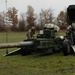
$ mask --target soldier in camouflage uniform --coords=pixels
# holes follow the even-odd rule
[[[31,39],[34,38],[35,32],[35,27],[32,27],[32,28],[28,30],[27,35],[27,39]]]
[[[70,25],[67,29],[67,33],[70,33],[71,31],[72,43],[74,46],[75,44],[75,23],[73,21],[72,25]]]

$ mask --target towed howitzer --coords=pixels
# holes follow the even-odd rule
[[[7,54],[4,55],[7,56],[19,53],[23,55],[27,55],[33,53],[33,52],[38,53],[48,53],[48,54],[57,52],[61,50],[62,49],[64,50],[62,50],[65,56],[72,53],[75,53],[75,46],[74,48],[75,44],[75,5],[70,5],[67,9],[67,24],[71,26],[68,28],[67,29],[66,36],[62,36],[58,37],[56,35],[56,27],[58,32],[59,28],[54,25],[49,23],[47,24],[45,24],[45,26],[43,30],[39,32],[41,33],[37,35],[36,38],[26,39],[22,42],[16,43],[12,43],[0,44],[0,48],[11,48],[16,47],[20,48],[16,50]]]
[[[62,45],[63,37],[58,37],[57,38],[56,33],[59,29],[60,28],[52,24],[49,23],[47,24],[46,25],[42,31],[40,31],[40,33],[35,37],[37,38],[26,39],[22,42],[14,43],[8,43],[0,44],[0,48],[11,48],[18,47],[18,49],[9,53],[4,55],[5,56],[13,55],[19,53],[23,55],[28,55],[34,52],[37,53],[43,53],[47,54],[54,53],[60,51],[60,50],[62,47]]]

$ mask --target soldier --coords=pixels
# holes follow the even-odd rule
[[[31,39],[31,29],[29,29],[27,33],[27,39]]]
[[[29,39],[34,38],[35,32],[35,27],[32,27],[32,28],[28,30],[27,35],[27,39]]]
[[[75,45],[75,23],[73,21],[72,26],[72,30],[71,28],[72,32],[73,40],[73,45]]]
[[[70,33],[71,35],[72,40],[72,44],[75,45],[75,23],[73,21],[72,25],[70,25],[67,29],[67,33]]]

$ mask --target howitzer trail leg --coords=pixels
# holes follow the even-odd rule
[[[8,54],[3,55],[3,56],[7,56],[19,54],[21,53],[21,48],[18,48],[18,49],[8,53]]]

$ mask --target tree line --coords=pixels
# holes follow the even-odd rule
[[[67,17],[66,13],[66,9],[65,11],[60,11],[60,12],[57,17],[54,17],[53,10],[52,8],[48,9],[41,9],[40,13],[38,14],[37,15],[34,11],[34,8],[30,5],[28,5],[27,8],[27,12],[21,13],[19,18],[18,15],[19,17],[18,13],[18,10],[14,7],[11,8],[11,7],[6,10],[8,11],[4,12],[5,11],[1,12],[0,13],[0,31],[7,31],[5,30],[12,31],[26,31],[30,29],[30,28],[34,26],[36,29],[37,30],[43,29],[43,28],[45,24],[45,23],[50,22],[48,23],[53,23],[57,25],[62,29],[66,28],[66,23],[67,25],[66,20],[66,15]]]

